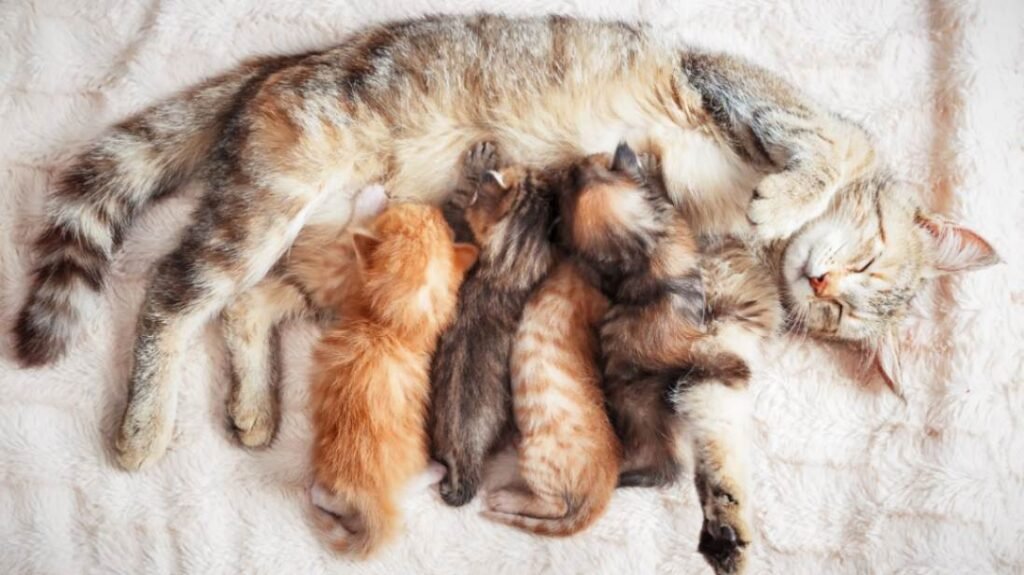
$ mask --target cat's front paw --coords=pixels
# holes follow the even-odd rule
[[[264,447],[270,443],[276,430],[278,418],[278,408],[277,403],[272,393],[268,392],[260,394],[239,394],[230,401],[228,409],[236,434],[241,443],[247,447],[254,448]]]
[[[128,471],[141,470],[151,465],[161,458],[166,451],[172,437],[173,427],[169,416],[159,410],[152,411],[140,408],[135,404],[130,404],[125,415],[114,444],[118,465]]]
[[[749,543],[741,539],[734,526],[714,520],[705,519],[700,536],[698,550],[705,558],[717,574],[732,574],[743,573],[746,568],[747,550]]]
[[[698,481],[698,488],[704,513],[704,520],[698,546],[698,550],[718,574],[730,574],[743,573],[747,567],[748,549],[752,540],[752,532],[744,498],[738,495],[736,489],[728,489],[721,484]]]
[[[754,192],[747,210],[747,219],[754,228],[759,240],[766,242],[787,238],[817,216],[824,210],[824,201],[819,198],[823,193],[799,189],[803,184],[786,172],[767,176],[761,180]]]

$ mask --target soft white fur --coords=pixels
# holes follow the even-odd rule
[[[0,21],[0,323],[5,331],[0,348],[0,573],[326,573],[697,573],[708,569],[695,550],[702,518],[691,484],[659,491],[619,490],[606,517],[585,534],[558,541],[535,538],[481,519],[478,501],[460,510],[447,509],[431,491],[422,491],[408,502],[408,534],[378,558],[356,566],[327,552],[313,532],[308,501],[310,429],[306,413],[308,353],[316,332],[305,324],[284,331],[283,419],[275,444],[263,452],[239,448],[226,424],[228,375],[218,326],[190,342],[178,392],[177,427],[167,456],[148,471],[130,475],[114,466],[109,444],[125,400],[125,384],[134,323],[150,264],[173,245],[195,196],[194,189],[154,207],[132,233],[94,315],[86,320],[67,360],[46,369],[18,370],[6,334],[25,295],[30,249],[50,182],[73,151],[107,125],[254,54],[296,52],[329,44],[359,26],[385,18],[496,7],[524,15],[549,11],[648,20],[670,36],[743,54],[782,73],[831,107],[865,124],[901,175],[922,186],[932,207],[967,219],[992,241],[1008,263],[942,284],[918,305],[927,319],[913,319],[901,343],[905,405],[862,371],[854,355],[796,339],[772,346],[754,385],[752,468],[758,537],[752,573],[1007,573],[1024,571],[1024,272],[1022,268],[1024,80],[1024,6],[1018,0],[881,2],[659,0],[540,1],[288,0],[280,2],[180,0],[165,2],[27,0],[5,4]]]

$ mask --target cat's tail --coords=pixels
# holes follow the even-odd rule
[[[35,243],[36,259],[33,284],[15,327],[17,355],[24,366],[40,365],[60,358],[90,301],[98,292],[129,227],[144,206],[178,188],[212,154],[219,137],[245,91],[257,87],[268,74],[286,64],[285,58],[256,61],[205,83],[177,97],[165,101],[116,126],[80,153],[59,180],[46,208],[46,221]]]
[[[336,551],[365,558],[370,555],[392,539],[397,533],[400,521],[399,513],[394,501],[385,493],[347,492],[333,492],[317,483],[311,489],[311,501],[316,509],[318,525],[325,539]]]
[[[573,535],[587,528],[604,513],[613,492],[614,483],[606,489],[591,489],[585,496],[577,496],[567,493],[564,496],[565,507],[566,511],[563,515],[550,517],[534,515],[528,504],[513,503],[509,504],[495,504],[493,497],[489,497],[490,505],[483,512],[484,516],[492,520],[540,535],[561,537]]]

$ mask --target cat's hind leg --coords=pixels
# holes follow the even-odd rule
[[[138,323],[128,403],[115,444],[119,464],[127,470],[139,469],[157,460],[170,442],[176,405],[176,381],[186,342],[210,319],[220,312],[233,297],[261,279],[291,243],[324,191],[318,186],[302,186],[292,178],[264,178],[260,185],[253,184],[240,188],[237,184],[211,193],[197,212],[197,221],[188,229],[181,245],[161,261],[149,286]]]
[[[222,313],[225,341],[229,352],[232,374],[232,389],[228,407],[228,413],[240,442],[247,447],[263,447],[272,440],[279,418],[277,388],[280,377],[279,354],[277,343],[278,326],[282,320],[299,315],[309,309],[305,295],[298,287],[281,278],[268,277],[251,289],[241,294]]]

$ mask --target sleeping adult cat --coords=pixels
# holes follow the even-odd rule
[[[177,393],[177,372],[185,342],[238,295],[266,275],[307,223],[347,225],[354,193],[368,183],[382,182],[395,198],[439,202],[456,183],[463,149],[482,138],[496,141],[512,163],[541,167],[613,148],[622,139],[659,155],[672,201],[689,212],[696,232],[754,233],[765,241],[800,234],[789,243],[786,270],[795,307],[805,306],[808,327],[858,342],[896,322],[924,277],[991,264],[997,256],[978,235],[928,215],[902,193],[861,128],[816,106],[774,75],[734,58],[667,45],[641,26],[553,16],[521,19],[481,15],[464,17],[432,17],[372,27],[325,51],[251,61],[119,124],[82,152],[57,185],[48,210],[48,223],[37,242],[34,286],[16,324],[17,354],[26,367],[59,359],[102,284],[129,226],[144,207],[196,177],[209,186],[179,247],[159,263],[140,311],[127,409],[116,442],[119,463],[128,470],[156,462],[170,443]],[[870,314],[860,305],[882,299],[881,314]],[[852,202],[864,207],[853,216],[834,206]],[[836,303],[806,299],[810,293],[828,294]],[[834,221],[855,233],[843,238]]]

